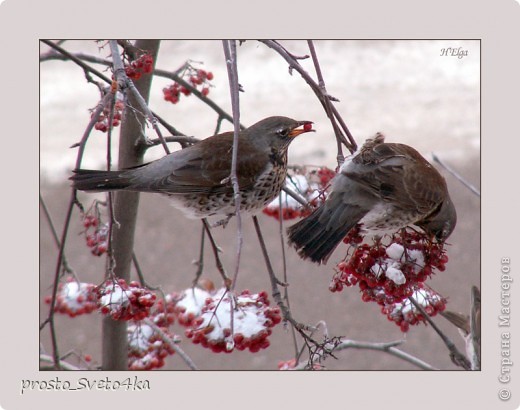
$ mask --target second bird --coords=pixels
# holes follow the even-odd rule
[[[385,143],[383,135],[377,134],[375,138],[367,140],[363,146],[346,160],[338,174],[333,181],[331,192],[326,201],[309,216],[288,229],[289,240],[298,251],[301,257],[319,263],[326,263],[331,254],[351,229],[359,223],[363,225],[361,233],[376,235],[393,232],[412,224],[421,228],[428,234],[442,242],[452,233],[456,223],[456,211],[448,192],[446,182],[436,169],[413,148],[407,145],[395,143]]]

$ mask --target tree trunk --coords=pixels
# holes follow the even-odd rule
[[[134,236],[139,200],[139,193],[119,191],[115,194],[114,205],[114,217],[118,223],[113,226],[112,246],[115,263],[114,275],[129,282],[134,240]],[[128,370],[128,360],[127,325],[125,321],[116,321],[107,316],[103,319],[102,330],[102,366],[103,370]],[[142,137],[146,120],[139,111],[132,111],[126,107],[121,127],[118,161],[120,169],[136,166],[143,162],[144,151],[137,149],[137,140]],[[160,42],[159,40],[137,40],[135,44],[136,48],[148,51],[152,56],[155,64]],[[153,75],[143,75],[140,79],[134,82],[135,86],[148,104],[151,83]],[[130,94],[128,102],[132,107],[139,107],[134,97]]]

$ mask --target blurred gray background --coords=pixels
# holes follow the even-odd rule
[[[388,141],[412,144],[429,160],[433,152],[478,188],[480,183],[480,45],[478,41],[430,40],[329,40],[314,42],[328,92],[340,100],[336,106],[359,144],[379,131],[385,134]],[[383,342],[405,339],[402,349],[442,369],[457,369],[451,362],[445,347],[430,327],[416,325],[405,335],[381,314],[377,305],[362,302],[358,290],[352,288],[333,294],[327,290],[334,265],[345,253],[338,249],[325,268],[301,261],[292,249],[286,248],[292,313],[297,320],[310,324],[326,321],[329,334],[362,341]],[[317,98],[297,73],[289,76],[286,62],[273,51],[256,41],[248,41],[238,48],[239,80],[245,92],[240,94],[241,122],[247,126],[269,115],[283,115],[313,121],[317,133],[301,135],[290,147],[289,163],[336,166],[336,143],[331,126]],[[40,179],[41,193],[60,233],[70,192],[67,179],[74,164],[77,151],[68,147],[79,140],[90,118],[88,109],[96,106],[100,95],[94,86],[86,84],[82,70],[70,62],[48,61],[40,66]],[[201,222],[186,219],[161,196],[141,195],[135,250],[149,283],[162,286],[166,292],[179,291],[190,286],[196,267],[191,263],[198,255]],[[480,286],[480,199],[444,170],[439,169],[446,179],[459,216],[456,230],[450,238],[449,261],[446,271],[439,273],[427,283],[449,300],[448,309],[468,313],[471,285]],[[162,41],[156,67],[173,71],[190,59],[215,75],[209,96],[228,112],[232,112],[221,41]],[[271,337],[271,347],[256,354],[245,352],[217,355],[186,340],[181,345],[201,369],[276,369],[277,361],[290,359],[293,354],[290,333],[278,324]],[[213,133],[218,115],[191,95],[174,105],[163,100],[162,89],[171,81],[157,77],[153,82],[150,103],[151,108],[184,133],[203,138]],[[95,363],[100,361],[100,316],[93,314],[73,319],[58,315],[57,326],[61,352],[74,350],[92,355]],[[92,256],[84,241],[80,217],[76,212],[73,218],[65,255],[83,282],[100,283],[104,271],[105,259]],[[245,217],[242,262],[237,289],[271,290],[251,220]],[[411,365],[383,353],[363,350],[351,350],[338,353],[338,360],[330,358],[323,364],[328,368],[341,370],[416,369]],[[49,310],[42,300],[50,293],[57,255],[57,251],[46,220],[40,215],[40,267],[41,319]],[[278,221],[261,214],[260,218],[275,269],[281,273],[281,247]],[[86,168],[102,168],[106,160],[106,135],[96,132],[91,136],[83,163]],[[216,229],[214,233],[223,250],[222,259],[231,273],[234,267],[236,225],[232,221],[226,229]],[[89,40],[65,42],[66,49],[106,58],[110,51]],[[437,324],[463,349],[463,344],[457,331],[441,317],[435,317]],[[306,41],[282,41],[294,55],[309,54]],[[211,252],[206,250],[205,275],[219,283]],[[184,370],[188,367],[175,355],[168,358],[166,369]],[[468,51],[465,57],[441,56],[442,49],[450,48]],[[147,161],[162,156],[163,151],[158,147],[148,151]],[[86,207],[93,198],[103,198],[103,194],[79,195]],[[41,333],[41,343],[50,351],[49,337],[47,329]],[[304,60],[300,63],[314,76],[312,61]],[[183,335],[184,329],[176,324],[173,331]],[[232,130],[231,124],[224,122],[222,130]]]

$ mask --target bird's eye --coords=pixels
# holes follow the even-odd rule
[[[287,137],[289,133],[289,129],[285,128],[281,128],[277,130],[277,134],[282,137]]]

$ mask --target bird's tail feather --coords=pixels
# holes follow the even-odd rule
[[[345,218],[346,215],[352,214],[349,204],[340,203],[332,209],[323,205],[317,209],[309,216],[288,228],[289,240],[292,245],[297,249],[300,256],[305,259],[309,259],[314,262],[325,264],[330,256],[348,232],[358,221],[361,216],[352,218]]]
[[[127,188],[130,186],[130,178],[126,176],[120,171],[102,171],[94,170],[76,169],[73,176],[68,179],[73,180],[73,187],[78,190],[87,191],[106,191],[119,190]]]

